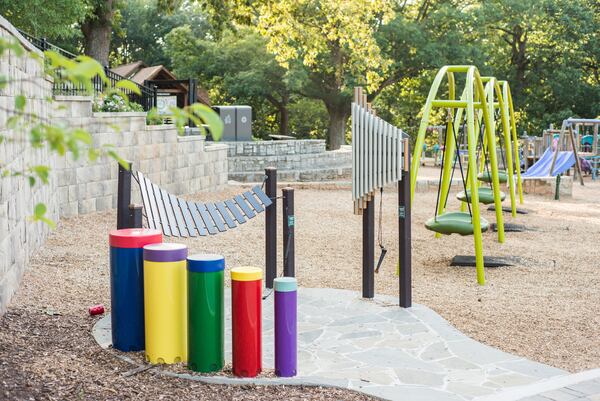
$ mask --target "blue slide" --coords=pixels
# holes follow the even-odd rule
[[[549,147],[544,153],[541,158],[524,173],[520,176],[525,177],[545,177],[549,176],[549,171],[551,166],[554,153]],[[572,167],[575,163],[575,157],[573,151],[559,151],[552,175],[555,176],[563,173]]]

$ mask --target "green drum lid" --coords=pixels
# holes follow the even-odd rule
[[[274,279],[274,290],[278,292],[292,292],[297,290],[297,281],[295,278],[291,277],[280,277]]]
[[[492,189],[487,187],[478,187],[479,202],[487,205],[494,203],[494,195]],[[458,200],[465,202],[471,202],[471,190],[467,190],[466,195],[464,191],[459,192],[456,196]],[[506,197],[505,193],[500,191],[500,200],[503,201]]]
[[[481,181],[485,182],[489,182],[488,183],[492,181],[492,177],[491,172],[485,171],[483,172],[478,174],[477,178]],[[508,180],[508,176],[505,170],[500,170],[498,171],[499,183],[506,183]]]
[[[450,212],[430,219],[426,221],[425,226],[428,230],[447,235],[455,233],[462,235],[471,235],[475,232],[470,214],[465,212]],[[490,224],[482,217],[480,218],[481,226],[481,231],[484,232],[488,230]]]

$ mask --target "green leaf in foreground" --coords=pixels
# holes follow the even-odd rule
[[[47,209],[46,205],[42,203],[39,203],[35,205],[34,210],[33,221],[41,221],[43,222],[52,228],[55,228],[56,226],[55,222],[45,216],[47,211]]]
[[[116,83],[115,87],[121,89],[129,90],[138,95],[141,95],[141,90],[140,90],[138,85],[132,81],[128,80],[121,80]]]
[[[23,111],[26,103],[26,99],[24,95],[17,95],[15,98],[15,109],[18,111]]]

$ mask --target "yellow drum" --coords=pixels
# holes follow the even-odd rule
[[[187,271],[186,266],[187,248],[184,244],[164,243],[144,245],[144,305],[146,349],[146,359],[153,364],[167,364],[183,362],[187,362]]]

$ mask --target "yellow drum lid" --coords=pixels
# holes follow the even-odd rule
[[[262,269],[255,267],[246,266],[244,267],[237,267],[231,269],[231,279],[237,281],[250,281],[261,280],[263,276]]]

